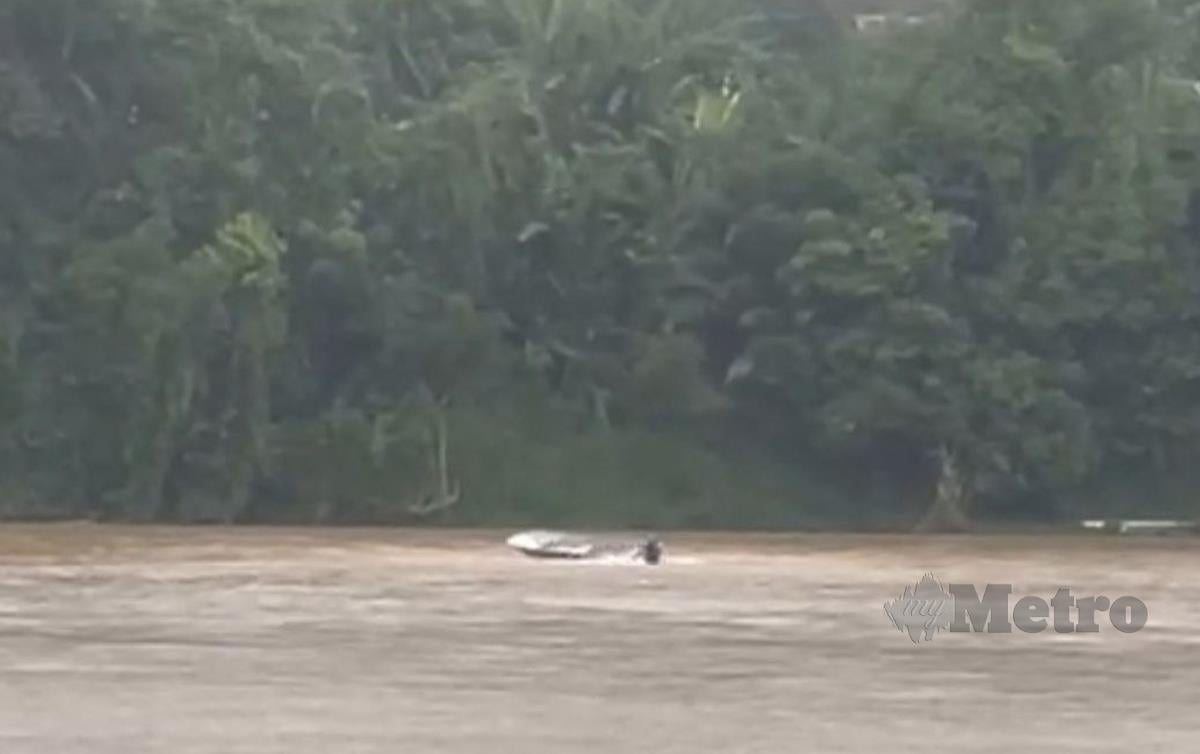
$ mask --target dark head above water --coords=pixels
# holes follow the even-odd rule
[[[662,558],[663,550],[661,543],[656,537],[651,537],[642,547],[644,561],[648,564],[656,565],[659,564]]]

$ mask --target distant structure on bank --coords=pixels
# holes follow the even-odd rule
[[[836,26],[865,34],[877,34],[924,23],[933,15],[949,7],[956,0],[754,0],[754,8],[780,23],[800,21],[827,26]]]
[[[868,34],[882,33],[900,28],[922,24],[929,20],[932,15],[946,9],[955,0],[820,0],[837,13],[848,15],[850,23],[855,31]]]
[[[853,25],[855,30],[861,33],[883,33],[900,27],[924,24],[928,19],[928,15],[915,13],[871,13],[869,14],[856,14],[853,18]]]

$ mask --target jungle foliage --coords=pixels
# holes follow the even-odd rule
[[[507,522],[542,517],[610,524],[748,524],[797,522],[817,496],[831,515],[864,516],[863,485],[890,496],[891,515],[916,517],[931,500],[937,521],[1055,507],[1113,470],[1166,475],[1195,466],[1200,409],[1200,4],[1175,0],[964,0],[878,33],[860,33],[827,2],[756,0],[4,0],[0,13],[0,508],[9,515],[88,516],[126,520]]]

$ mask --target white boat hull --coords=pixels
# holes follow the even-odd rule
[[[636,541],[606,541],[601,538],[544,530],[529,530],[512,535],[505,541],[508,546],[532,558],[567,560],[618,560],[654,564],[660,561],[662,554],[661,545],[653,538]]]

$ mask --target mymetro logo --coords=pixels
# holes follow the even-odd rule
[[[986,584],[981,595],[974,584],[951,584],[947,587],[932,574],[927,574],[913,586],[906,587],[899,598],[885,603],[884,610],[896,629],[907,634],[913,643],[929,642],[940,632],[1008,634],[1013,632],[1014,626],[1023,633],[1036,634],[1052,628],[1057,634],[1098,633],[1102,630],[1099,616],[1106,616],[1109,627],[1125,634],[1137,633],[1147,625],[1150,615],[1146,603],[1136,597],[1124,596],[1114,600],[1104,596],[1076,597],[1070,587],[1060,587],[1049,601],[1039,596],[1022,596],[1013,604],[1014,586],[1007,584]]]

